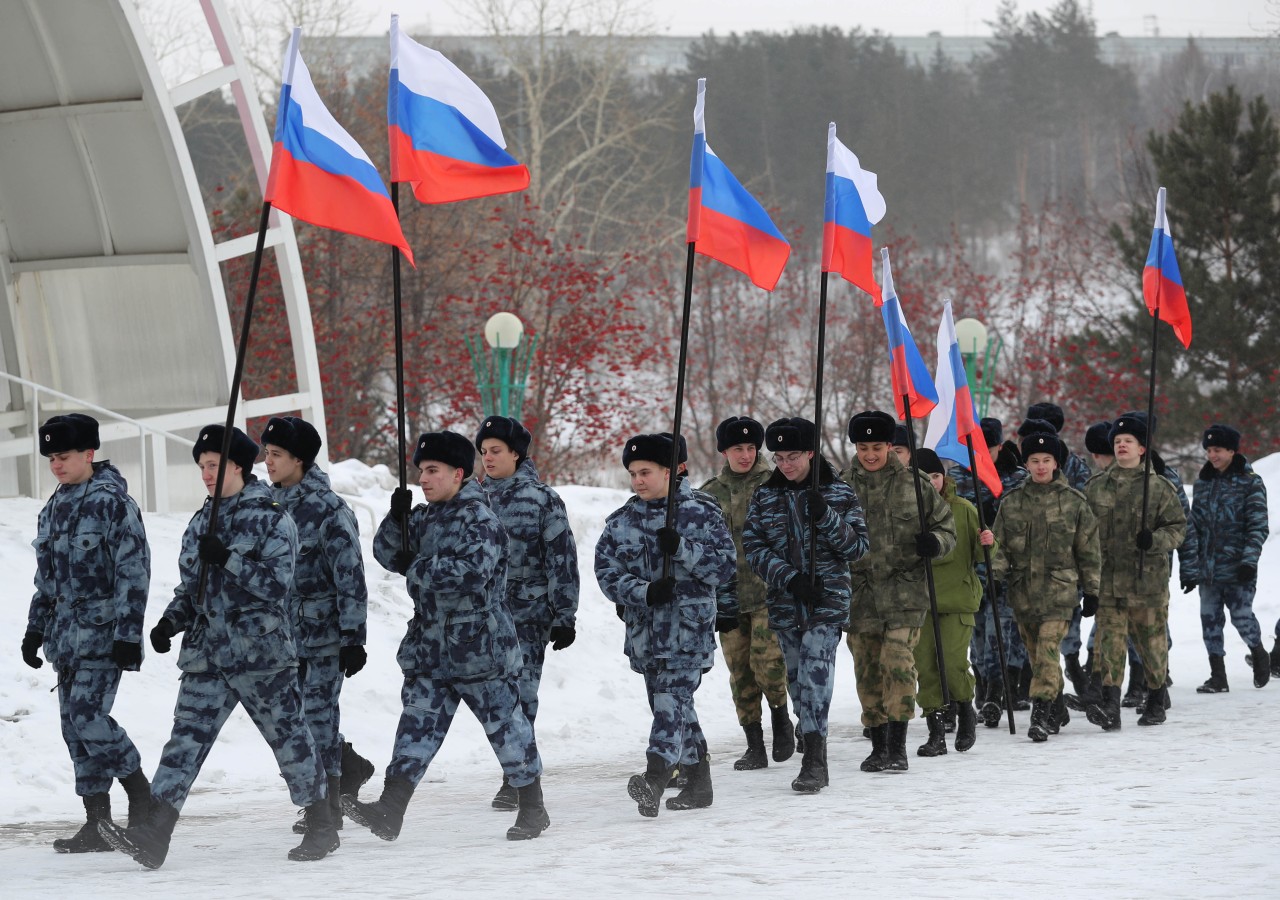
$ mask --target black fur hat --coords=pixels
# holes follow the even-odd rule
[[[1092,454],[1103,455],[1113,455],[1113,447],[1110,441],[1110,432],[1112,424],[1110,421],[1101,421],[1090,426],[1085,432],[1085,446],[1087,451]]]
[[[816,426],[812,422],[800,417],[780,418],[771,423],[765,431],[765,444],[767,449],[772,452],[811,451],[815,448]]]
[[[1230,426],[1222,424],[1214,424],[1203,433],[1202,447],[1206,449],[1212,446],[1220,447],[1235,452],[1239,451],[1241,436],[1240,432]]]
[[[894,434],[891,442],[893,446],[911,447],[910,436],[907,427],[903,424],[899,423],[895,427]]]
[[[919,448],[915,451],[914,460],[920,471],[930,474],[941,474],[945,475],[945,469],[942,461],[934,450],[927,448]]]
[[[1136,438],[1139,444],[1145,447],[1148,439],[1148,432],[1146,416],[1142,413],[1129,412],[1122,415],[1112,424],[1108,437],[1110,443],[1114,445],[1115,438],[1120,435],[1129,434]]]
[[[474,441],[476,449],[480,451],[482,442],[487,439],[497,439],[503,441],[521,460],[528,456],[528,452],[531,441],[531,434],[520,421],[512,417],[496,416],[489,416],[482,423]]]
[[[888,413],[878,410],[869,410],[854,415],[850,420],[848,428],[848,436],[851,442],[855,443],[864,442],[873,443],[877,442],[892,443],[895,435],[897,424],[895,419]]]
[[[1017,431],[1018,437],[1022,438],[1036,434],[1046,434],[1057,435],[1058,431],[1049,421],[1042,419],[1032,417],[1023,420]]]
[[[256,443],[237,427],[233,427],[228,459],[240,467],[245,475],[250,475],[260,449]],[[201,455],[207,452],[221,454],[225,430],[225,426],[221,424],[211,424],[202,428],[192,450],[193,460],[198,463]]]
[[[639,461],[653,462],[664,468],[670,468],[673,446],[672,436],[668,433],[658,433],[656,434],[640,434],[629,439],[624,445],[622,455],[622,465],[628,469],[632,462]]]
[[[754,444],[758,450],[764,444],[764,429],[761,423],[747,416],[731,416],[720,423],[716,429],[717,452],[724,452],[733,446],[747,443]]]
[[[419,436],[413,456],[413,463],[415,467],[428,460],[443,463],[448,466],[463,470],[464,477],[469,477],[473,474],[475,452],[474,448],[464,435],[450,431],[424,433]]]
[[[271,444],[284,450],[298,459],[307,467],[313,465],[323,442],[314,427],[299,416],[271,417],[261,436],[262,445]]]
[[[1048,401],[1031,404],[1027,411],[1026,419],[1041,419],[1048,422],[1056,432],[1061,432],[1065,422],[1064,412],[1060,406]]]
[[[1060,469],[1065,463],[1067,452],[1066,447],[1055,432],[1033,432],[1024,437],[1020,446],[1020,452],[1024,461],[1033,453],[1047,453],[1053,456]]]
[[[39,429],[39,441],[40,453],[47,457],[53,454],[73,451],[96,450],[100,448],[99,429],[99,422],[90,416],[76,413],[51,416]]]
[[[679,437],[679,450],[677,464],[685,464],[688,460],[688,453],[687,442],[683,433]],[[668,439],[672,438],[670,432],[663,432],[662,435]]]
[[[998,447],[1003,443],[1003,425],[1000,419],[992,417],[985,417],[980,420],[980,427],[982,431],[985,442],[989,448]]]

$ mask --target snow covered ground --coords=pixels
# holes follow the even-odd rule
[[[756,772],[731,771],[743,745],[721,664],[704,679],[697,706],[713,750],[714,807],[641,819],[625,790],[626,777],[642,768],[649,719],[641,682],[621,656],[622,627],[592,578],[592,550],[606,516],[627,497],[621,490],[562,488],[578,543],[583,580],[576,644],[548,656],[538,726],[551,828],[537,841],[510,844],[503,835],[515,816],[488,808],[501,775],[478,724],[463,710],[410,807],[400,840],[387,844],[348,822],[337,854],[314,865],[286,861],[295,813],[266,746],[243,713],[235,713],[212,752],[180,819],[165,867],[147,872],[122,854],[58,855],[49,847],[53,838],[72,834],[84,817],[59,731],[53,672],[24,667],[18,653],[31,591],[37,500],[0,500],[0,621],[8,646],[0,679],[0,865],[7,896],[167,897],[183,892],[237,897],[414,896],[532,897],[885,895],[890,896],[1020,896],[1039,891],[1118,897],[1272,896],[1280,869],[1271,826],[1280,780],[1280,683],[1255,691],[1238,637],[1228,628],[1230,694],[1202,697],[1193,690],[1208,675],[1195,597],[1173,591],[1172,708],[1165,726],[1139,729],[1130,710],[1119,733],[1105,734],[1078,717],[1046,745],[1026,739],[1027,713],[1018,714],[1018,735],[981,727],[974,750],[926,761],[913,755],[925,732],[918,719],[909,731],[910,772],[899,777],[858,772],[869,745],[862,739],[850,656],[841,649],[829,749],[832,785],[815,797],[790,791],[799,758]],[[387,574],[368,556],[370,664],[343,689],[343,732],[380,770],[387,762],[399,709],[395,650],[411,608],[400,577]],[[141,673],[125,675],[115,710],[152,771],[169,730],[177,684],[176,653],[160,656],[149,649]],[[1280,454],[1259,462],[1272,498],[1272,537],[1263,555],[1256,607],[1269,649],[1280,600]],[[160,617],[177,579],[176,553],[187,515],[148,515],[153,574],[147,629]],[[358,506],[366,548],[394,484],[388,471],[349,461],[334,466],[334,484]],[[124,809],[119,787],[112,792],[118,818]],[[363,793],[377,793],[380,773]]]

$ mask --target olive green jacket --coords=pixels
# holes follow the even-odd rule
[[[1170,483],[1153,470],[1148,477],[1148,498],[1147,527],[1153,534],[1153,547],[1142,555],[1143,572],[1139,575],[1139,551],[1136,541],[1142,522],[1143,468],[1126,469],[1112,464],[1087,482],[1085,492],[1097,521],[1102,561],[1099,596],[1101,605],[1134,608],[1148,608],[1168,606],[1171,553],[1182,544],[1186,531],[1186,516]]]
[[[938,614],[973,613],[979,609],[982,593],[982,586],[975,567],[984,560],[983,549],[980,542],[976,507],[967,500],[958,496],[954,480],[947,476],[941,495],[951,507],[957,538],[954,550],[933,562]]]
[[[748,613],[765,610],[767,585],[750,569],[742,543],[743,530],[751,498],[756,488],[768,479],[773,470],[761,455],[751,470],[742,474],[734,473],[727,463],[719,474],[702,485],[701,490],[711,495],[719,502],[729,526],[737,554],[736,596],[739,612]],[[727,590],[730,586],[722,586],[721,591]]]

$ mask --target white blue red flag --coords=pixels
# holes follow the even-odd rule
[[[318,94],[299,51],[301,29],[294,29],[286,52],[270,170],[264,199],[277,209],[315,225],[397,246],[412,264],[413,257],[382,178],[364,150],[332,117]]]
[[[694,116],[695,128],[691,162],[687,241],[694,244],[695,252],[717,260],[746,274],[754,284],[766,290],[773,290],[789,258],[790,246],[758,201],[741,185],[728,168],[714,153],[706,143],[704,118],[706,78],[700,78],[698,84]]]
[[[1001,495],[1003,486],[990,455],[974,405],[955,330],[951,300],[944,301],[944,309],[937,340],[937,365],[934,381],[939,402],[931,413],[923,445],[934,450],[938,456],[957,463],[967,469],[971,466],[967,439],[972,438],[973,458],[978,470],[977,475],[994,496]]]
[[[416,197],[424,203],[444,203],[523,190],[530,185],[530,172],[505,151],[506,144],[494,107],[482,90],[444,55],[413,40],[399,31],[398,16],[393,15],[390,29],[391,49],[388,98],[388,133],[392,182],[409,182]]]
[[[1143,293],[1147,308],[1152,315],[1169,323],[1184,347],[1189,347],[1192,335],[1191,316],[1176,257],[1166,212],[1166,188],[1160,187],[1158,191],[1156,214],[1153,235],[1143,273]]]
[[[837,273],[878,300],[882,292],[874,278],[871,227],[882,219],[886,211],[886,203],[878,188],[876,174],[862,169],[858,157],[838,140],[836,124],[832,121],[828,128],[822,259],[822,271]]]
[[[924,363],[908,326],[893,284],[888,247],[881,249],[882,267],[882,301],[880,308],[888,336],[892,386],[896,411],[899,419],[905,419],[907,410],[904,399],[913,417],[921,418],[929,414],[937,404],[938,398],[932,379]]]

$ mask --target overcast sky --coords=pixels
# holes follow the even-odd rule
[[[721,34],[754,30],[787,30],[793,27],[828,24],[913,37],[937,30],[945,35],[988,35],[999,0],[815,0],[646,0],[659,31],[675,35],[697,35],[712,29]],[[1092,7],[1100,35],[1112,31],[1128,36],[1150,35],[1154,26],[1162,36],[1265,36],[1280,31],[1280,2],[1276,0],[1093,0]],[[369,16],[368,34],[384,32],[391,13],[398,12],[405,27],[426,26],[435,33],[466,33],[465,18],[455,10],[456,0],[355,0]],[[1020,0],[1019,12],[1045,11],[1053,5],[1052,0]]]

